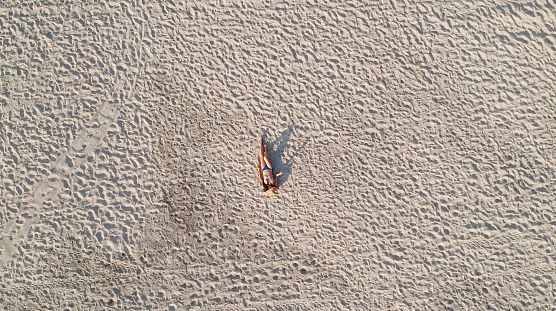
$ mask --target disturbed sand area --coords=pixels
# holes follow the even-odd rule
[[[549,0],[526,3],[442,1],[422,4],[391,1],[347,2],[309,1],[241,3],[233,1],[167,2],[133,1],[129,4],[103,1],[4,1],[0,6],[0,177],[0,306],[5,310],[183,310],[187,308],[209,310],[368,310],[548,310],[554,305],[555,277],[556,94],[555,7]],[[277,169],[285,172],[279,196],[270,199],[258,189],[255,172],[257,137],[264,132]]]

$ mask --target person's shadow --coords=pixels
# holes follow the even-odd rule
[[[278,179],[278,186],[281,186],[287,181],[291,174],[292,170],[292,166],[294,159],[300,155],[300,152],[305,146],[308,143],[309,139],[304,142],[302,146],[300,146],[288,160],[284,161],[284,151],[288,148],[288,144],[291,137],[294,129],[294,125],[292,123],[283,133],[272,142],[267,144],[269,152],[269,159],[272,163],[274,167],[274,173],[276,174],[282,171],[282,175]],[[267,131],[263,132],[263,140],[266,141]]]

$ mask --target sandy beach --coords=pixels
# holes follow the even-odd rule
[[[556,303],[556,11],[554,1],[517,2],[503,1],[234,1],[6,1],[0,3],[0,310],[554,310]],[[262,191],[257,178],[258,139],[263,135],[276,170],[281,172],[278,195],[270,198]]]

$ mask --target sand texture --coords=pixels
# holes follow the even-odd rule
[[[554,310],[556,286],[556,10],[554,1],[513,2],[509,1],[209,1],[27,1],[1,0],[0,7],[0,310]],[[258,186],[256,169],[258,140],[263,134],[277,171],[283,171],[278,196],[268,197]]]

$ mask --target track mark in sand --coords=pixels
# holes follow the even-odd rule
[[[31,200],[28,204],[22,205],[19,211],[21,217],[17,223],[13,221],[13,228],[6,228],[0,231],[0,269],[8,265],[10,261],[18,252],[18,246],[25,242],[28,234],[30,226],[39,222],[42,209],[55,207],[57,202],[61,199],[61,194],[68,189],[67,180],[80,170],[81,165],[86,163],[95,150],[101,146],[111,127],[118,119],[121,113],[121,105],[135,96],[137,82],[144,69],[142,58],[142,43],[124,46],[116,46],[120,59],[106,59],[107,63],[113,66],[109,79],[113,82],[112,95],[104,99],[104,104],[100,105],[95,115],[86,122],[72,141],[68,145],[66,150],[55,159],[40,180],[30,191]],[[137,23],[132,19],[125,22],[127,31],[119,38],[121,42],[131,42],[135,35],[138,30],[142,41],[145,30],[143,24]],[[127,60],[122,67],[122,60]],[[135,50],[135,57],[131,56]]]
[[[93,118],[87,122],[86,126],[76,137],[65,152],[58,157],[51,167],[49,174],[40,182],[36,186],[33,190],[33,203],[19,212],[24,212],[32,218],[25,219],[17,234],[13,235],[9,234],[10,221],[4,231],[8,236],[4,237],[0,242],[0,247],[2,250],[0,257],[0,269],[6,266],[14,255],[17,253],[17,247],[26,237],[31,225],[36,224],[39,220],[39,216],[31,216],[45,207],[46,203],[52,204],[56,199],[58,194],[64,187],[64,179],[69,177],[82,164],[87,160],[87,156],[100,146],[103,140],[106,136],[111,125],[116,122],[120,112],[118,106],[113,103],[105,103],[99,109]]]
[[[8,263],[11,258],[16,252],[17,250],[10,238],[6,237],[4,237],[0,242],[0,249],[2,253],[0,256],[0,268],[2,268]]]
[[[100,108],[96,115],[88,123],[94,126],[84,129],[71,144],[66,152],[59,156],[51,168],[50,175],[37,185],[34,191],[34,209],[42,208],[45,201],[56,199],[55,198],[63,186],[62,179],[70,175],[78,167],[86,161],[86,157],[76,157],[76,155],[81,154],[87,155],[94,151],[102,142],[107,133],[109,128],[117,119],[119,115],[119,111],[115,104],[104,103]]]
[[[53,204],[56,200],[57,196],[64,187],[64,179],[68,178],[82,164],[87,161],[88,156],[101,145],[108,132],[110,126],[116,122],[120,114],[120,110],[117,102],[107,102],[100,106],[100,107],[95,115],[86,123],[84,127],[68,147],[67,151],[60,155],[53,163],[47,176],[33,188],[33,203],[19,211],[28,214],[30,218],[25,219],[19,231],[16,235],[5,237],[0,242],[0,246],[2,250],[0,257],[0,269],[4,267],[17,252],[17,247],[26,237],[31,225],[36,224],[39,220],[39,216],[33,216],[48,204]],[[131,82],[125,77],[121,78],[116,87],[116,93],[123,91],[129,86],[126,100],[134,96],[134,88],[136,84],[137,76],[135,76]]]
[[[0,259],[0,269],[6,266],[6,265],[17,252],[17,247],[13,240],[18,241],[22,239],[27,235],[31,225],[35,224],[38,220],[37,216],[27,219],[17,233],[12,236],[7,236],[0,240],[0,248],[1,252]],[[10,225],[6,227],[11,227]]]
[[[117,119],[119,115],[119,109],[115,104],[105,103],[99,109],[97,113],[88,123],[91,127],[85,128],[82,131],[71,144],[66,152],[59,156],[52,166],[50,171],[50,175],[46,177],[35,187],[33,192],[34,204],[26,209],[22,210],[30,215],[44,207],[44,203],[50,200],[55,200],[58,194],[63,187],[63,179],[75,171],[75,169],[86,161],[86,157],[76,157],[77,154],[87,155],[94,151],[102,142],[107,133],[109,128]],[[22,225],[17,234],[5,237],[0,242],[0,246],[2,250],[0,257],[0,268],[6,267],[5,266],[17,252],[17,245],[26,237],[31,225],[38,223],[39,217],[37,216],[31,218],[27,218]],[[13,223],[9,222],[4,232],[8,232]]]

